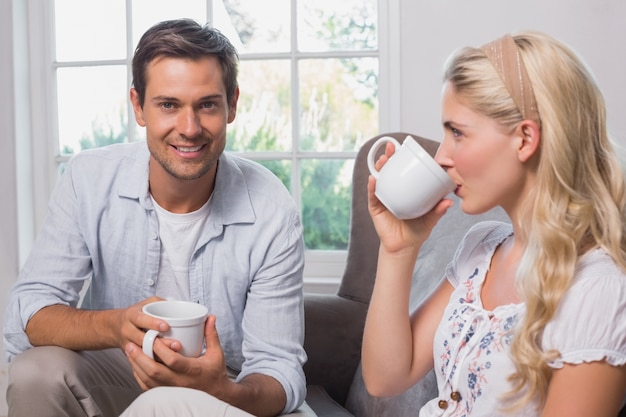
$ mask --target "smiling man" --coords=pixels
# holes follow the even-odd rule
[[[133,87],[129,93],[137,123],[146,128],[146,142],[121,144],[79,153],[69,162],[50,204],[47,219],[28,260],[10,294],[3,336],[10,370],[8,393],[9,416],[44,415],[67,416],[170,416],[272,416],[288,413],[314,415],[304,404],[305,382],[302,366],[305,361],[302,287],[303,253],[302,227],[297,209],[287,190],[275,176],[258,164],[224,152],[228,124],[235,119],[239,91],[237,83],[237,53],[229,41],[216,29],[186,19],[161,22],[147,31],[138,44],[133,61]],[[142,313],[142,306],[159,298],[185,299],[206,305],[211,313],[205,327],[206,349],[198,359],[181,356],[179,342],[160,338],[154,345],[157,362],[144,355],[141,346],[146,329],[167,330],[167,323]],[[87,285],[83,301],[79,293]]]

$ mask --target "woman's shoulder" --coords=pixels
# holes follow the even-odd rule
[[[626,316],[626,273],[611,257],[605,250],[597,248],[580,257],[576,265],[575,274],[570,287],[563,297],[562,303],[564,308],[571,304],[576,304],[584,300],[586,304],[593,299],[597,304],[596,309],[601,310],[607,308],[613,308],[621,305],[624,309],[624,313]],[[602,302],[602,300],[614,300],[614,302]]]
[[[576,267],[575,283],[579,281],[585,281],[589,279],[596,279],[595,274],[601,273],[600,276],[605,277],[612,280],[615,279],[626,282],[623,278],[626,278],[626,271],[620,268],[614,260],[604,249],[596,248],[582,255],[577,262]]]

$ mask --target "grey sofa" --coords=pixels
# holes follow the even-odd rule
[[[353,191],[351,213],[351,225],[347,264],[338,292],[331,295],[305,294],[305,346],[309,359],[305,366],[308,386],[307,403],[321,417],[349,416],[362,417],[414,417],[425,402],[436,396],[436,383],[432,372],[403,394],[393,398],[372,398],[366,391],[361,374],[360,362],[361,342],[366,313],[374,283],[379,241],[368,213],[366,184],[369,174],[365,156],[378,136],[365,143],[358,153],[353,172]],[[415,267],[414,281],[410,296],[413,309],[432,290],[443,276],[444,268],[452,257],[457,245],[470,226],[483,219],[509,220],[502,211],[495,211],[479,216],[464,215],[459,208],[459,200],[440,221],[423,247]],[[440,143],[411,134],[433,156]],[[402,142],[408,134],[401,132],[380,135],[391,136]]]

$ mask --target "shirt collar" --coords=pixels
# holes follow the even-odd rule
[[[245,176],[237,162],[239,157],[227,153],[223,153],[219,160],[214,191],[213,192],[213,203],[212,212],[215,216],[216,221],[221,221],[225,225],[239,223],[254,223],[256,217],[251,199],[249,190]]]
[[[150,153],[145,142],[138,142],[127,145],[133,149],[127,155],[127,164],[121,170],[120,175],[125,179],[119,183],[118,195],[122,197],[139,200],[140,204],[147,209],[152,209],[148,187]]]
[[[214,223],[220,223],[226,225],[240,223],[253,223],[256,218],[245,176],[237,162],[239,157],[223,152],[219,159],[211,210],[211,215]],[[145,143],[137,143],[135,151],[130,153],[127,166],[121,174],[126,178],[120,185],[118,193],[120,197],[135,199],[146,209],[153,209],[150,198],[148,185],[149,175],[149,165],[150,153]]]

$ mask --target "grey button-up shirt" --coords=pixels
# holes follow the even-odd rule
[[[304,330],[302,280],[304,249],[299,213],[289,193],[276,177],[257,163],[226,153],[220,158],[209,218],[189,262],[190,300],[204,304],[217,316],[217,328],[228,366],[240,372],[238,380],[254,372],[274,377],[282,384],[287,395],[286,412],[295,409],[305,398],[305,381],[302,366],[307,358],[303,348]],[[144,142],[111,146],[79,153],[68,164],[51,200],[46,220],[32,251],[11,293],[5,317],[4,344],[8,360],[31,346],[24,330],[28,320],[43,307],[55,304],[78,306],[82,286],[90,280],[81,308],[100,309],[124,308],[154,295],[160,262],[159,224],[148,190],[148,169],[149,153]]]

